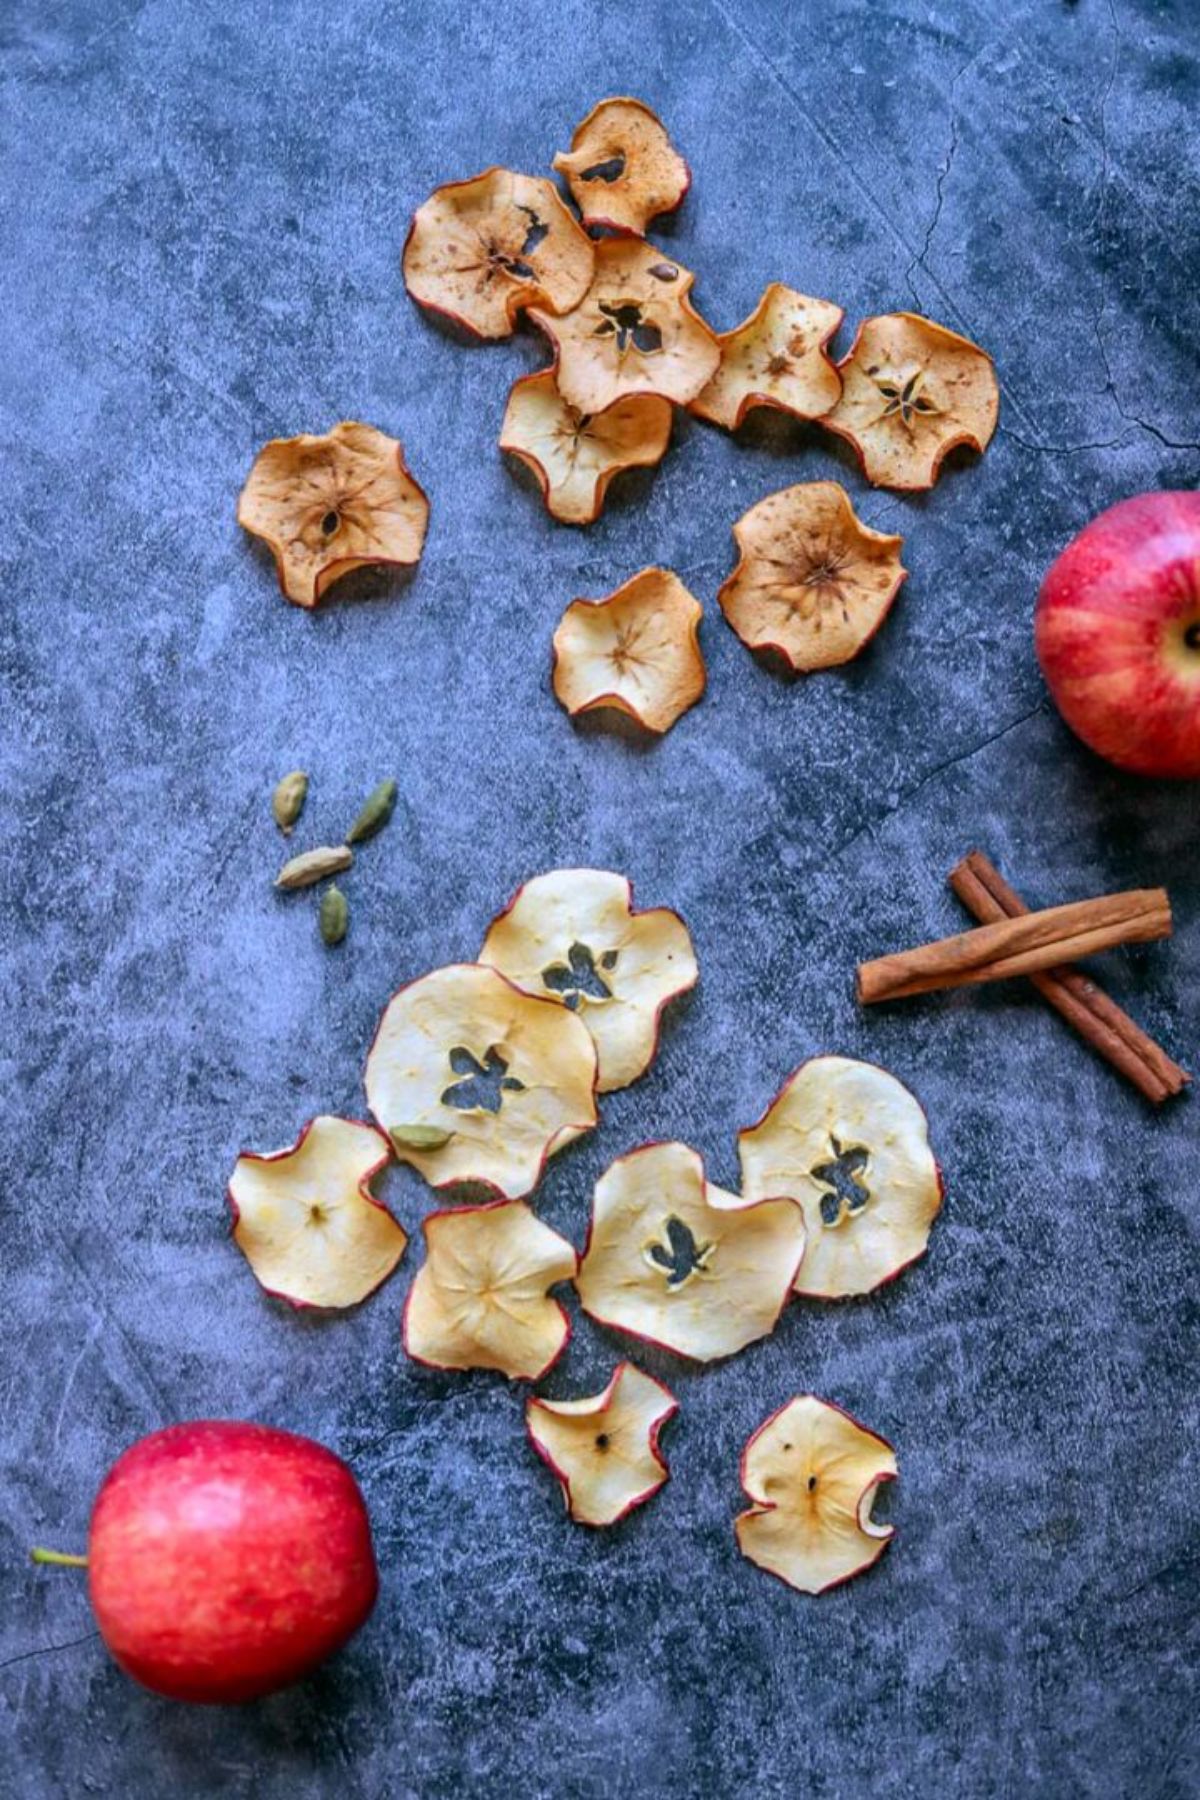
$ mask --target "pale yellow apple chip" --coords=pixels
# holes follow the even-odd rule
[[[557,1001],[524,993],[495,969],[463,963],[436,970],[399,991],[385,1009],[366,1063],[365,1084],[370,1110],[390,1138],[399,1159],[413,1165],[435,1188],[469,1182],[486,1184],[510,1199],[527,1194],[536,1186],[548,1156],[596,1124],[596,1050],[585,1024]]]
[[[677,208],[688,190],[691,178],[687,163],[675,150],[661,121],[646,104],[628,97],[611,97],[600,102],[574,132],[569,153],[556,154],[552,166],[565,177],[587,227],[600,226],[641,236],[652,219]]]
[[[864,1428],[838,1407],[808,1394],[793,1399],[764,1423],[746,1444],[741,1463],[741,1485],[754,1504],[734,1521],[741,1554],[803,1593],[818,1594],[848,1581],[874,1563],[894,1536],[894,1527],[872,1521],[871,1513],[879,1487],[898,1474],[895,1455],[889,1443]]]
[[[718,600],[731,627],[750,649],[771,650],[783,657],[794,671],[812,671],[846,663],[864,647],[883,621],[907,573],[900,560],[903,538],[867,528],[857,517],[843,487],[824,481],[797,485],[769,495],[744,514],[732,528],[740,560],[719,591]]]
[[[898,313],[867,318],[859,327],[853,346],[839,365],[843,383],[842,398],[821,422],[854,445],[867,479],[874,485],[902,491],[924,490],[934,486],[943,460],[950,450],[964,444],[982,453],[993,435],[998,416],[999,390],[991,357],[975,343],[917,314]]]
[[[759,1122],[738,1135],[744,1192],[748,1197],[789,1194],[802,1205],[808,1229],[808,1246],[796,1283],[797,1292],[819,1299],[867,1294],[894,1277],[923,1254],[943,1197],[941,1173],[929,1144],[926,1117],[918,1101],[900,1081],[876,1065],[831,1055],[808,1060],[793,1074]]]
[[[428,498],[406,468],[401,443],[371,426],[344,420],[323,436],[307,435],[269,441],[258,454],[238,500],[237,519],[246,530],[267,542],[274,556],[282,591],[289,600],[307,609],[315,606],[332,583],[362,565],[414,565],[420,558],[429,516]]]
[[[553,638],[555,696],[572,716],[604,709],[622,713],[650,732],[662,735],[705,693],[706,670],[698,639],[701,605],[671,570],[653,567],[642,570],[607,597],[594,601],[578,598],[566,609]]]
[[[403,1335],[406,1352],[416,1361],[443,1369],[494,1369],[513,1379],[536,1380],[548,1371],[568,1341],[571,1324],[562,1306],[548,1294],[551,1287],[572,1278],[579,1263],[573,1246],[539,1220],[524,1201],[501,1201],[434,1213],[425,1219],[426,1259],[411,1288],[404,1312]]]
[[[669,1471],[658,1446],[662,1425],[678,1411],[678,1401],[664,1385],[625,1361],[619,1364],[603,1393],[573,1402],[530,1398],[526,1408],[527,1431],[536,1452],[559,1479],[569,1516],[578,1523],[595,1527],[611,1526],[649,1499],[668,1479]]]
[[[744,1200],[707,1183],[701,1156],[680,1142],[645,1145],[614,1162],[596,1185],[589,1236],[576,1284],[584,1310],[599,1321],[703,1363],[728,1356],[774,1330],[800,1266],[806,1237],[800,1205],[788,1198]]]
[[[550,996],[577,1013],[596,1042],[599,1093],[627,1086],[646,1071],[656,1053],[661,1013],[670,999],[695,985],[698,972],[690,936],[682,918],[669,908],[635,911],[631,882],[619,874],[595,869],[561,869],[527,881],[489,927],[479,958],[531,994]]]
[[[519,379],[511,390],[500,437],[500,447],[520,459],[536,474],[548,512],[563,523],[586,525],[598,518],[610,483],[616,474],[631,468],[657,465],[666,451],[673,417],[670,402],[653,394],[629,395],[595,416],[582,414],[562,400],[552,368]]]
[[[688,409],[695,415],[735,431],[753,407],[770,407],[803,419],[815,419],[830,412],[841,395],[841,379],[825,348],[843,319],[843,309],[825,300],[809,297],[777,281],[766,288],[753,314],[732,331],[718,335],[722,356],[716,374]]]
[[[370,1124],[322,1115],[308,1123],[293,1146],[270,1154],[243,1153],[237,1160],[227,1195],[235,1222],[233,1236],[264,1290],[298,1308],[344,1308],[357,1304],[375,1290],[396,1267],[405,1249],[407,1234],[370,1190],[369,1181],[389,1160],[388,1144]]]
[[[656,394],[683,406],[706,386],[720,363],[720,346],[710,329],[694,311],[687,297],[695,277],[666,253],[639,239],[604,239],[595,244],[595,270],[589,289],[578,305],[563,318],[554,318],[545,310],[531,307],[530,316],[548,335],[558,350],[557,385],[566,402],[584,414],[595,415],[629,394]]]
[[[404,278],[409,292],[421,305],[447,316],[480,337],[493,340],[511,336],[521,309],[536,305],[551,313],[566,312],[578,304],[587,290],[593,271],[593,246],[549,180],[492,167],[475,177],[438,188],[414,215],[403,255]]]

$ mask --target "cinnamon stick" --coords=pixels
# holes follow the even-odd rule
[[[1028,979],[1045,1000],[1058,1011],[1079,1035],[1152,1103],[1156,1105],[1179,1093],[1192,1078],[1094,982],[1077,969],[1064,966],[1032,974]],[[949,885],[968,911],[982,923],[1028,914],[1029,908],[984,854],[974,849],[950,872]]]
[[[864,1005],[938,990],[993,981],[1040,971],[1123,943],[1151,941],[1171,934],[1171,913],[1166,891],[1160,888],[1120,893],[1009,917],[939,941],[860,964],[856,992]]]

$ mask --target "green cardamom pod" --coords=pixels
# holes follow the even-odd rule
[[[389,1130],[389,1136],[398,1154],[402,1156],[405,1151],[435,1151],[445,1146],[454,1136],[453,1131],[430,1125],[413,1124],[394,1126]]]
[[[353,861],[353,852],[345,845],[336,847],[321,847],[302,853],[288,861],[277,876],[274,886],[289,891],[302,889],[350,867]]]
[[[348,927],[349,911],[346,897],[335,885],[326,890],[320,902],[319,923],[322,939],[327,946],[334,946],[340,943],[345,936]]]
[[[346,837],[347,844],[361,843],[371,838],[387,824],[395,807],[398,790],[397,781],[389,778],[379,783],[366,800]]]
[[[308,776],[302,771],[296,770],[284,776],[274,789],[272,800],[272,812],[277,824],[285,836],[290,834],[304,807],[308,785]]]

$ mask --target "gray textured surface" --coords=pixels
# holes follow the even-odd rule
[[[857,957],[959,925],[944,872],[977,841],[1038,901],[1165,879],[1178,909],[1175,942],[1105,961],[1110,986],[1179,1055],[1194,1062],[1199,939],[1195,792],[1125,780],[1084,754],[1049,709],[1031,652],[1030,611],[1040,571],[1087,517],[1128,492],[1197,481],[1197,15],[1190,0],[637,5],[199,4],[9,0],[3,9],[4,664],[4,1188],[0,1674],[3,1800],[86,1795],[270,1800],[299,1795],[1182,1795],[1196,1791],[1196,1163],[1193,1102],[1155,1118],[1030,998],[1012,989],[859,1015],[850,997]],[[301,1320],[265,1300],[227,1237],[222,1191],[238,1147],[285,1144],[313,1111],[361,1109],[361,1058],[389,990],[435,963],[472,956],[489,915],[530,871],[588,861],[629,871],[644,902],[675,904],[694,927],[703,985],[672,1019],[652,1075],[605,1105],[602,1129],[555,1163],[538,1198],[547,1219],[581,1241],[594,1176],[644,1135],[685,1137],[733,1184],[733,1139],[805,1054],[831,1048],[883,1060],[926,1100],[949,1194],[927,1261],[872,1303],[792,1307],[774,1338],[711,1373],[678,1374],[669,1487],[611,1536],[572,1529],[520,1433],[521,1395],[495,1379],[422,1374],[398,1350],[398,1310],[421,1249],[357,1316]],[[919,500],[870,493],[841,452],[778,420],[728,438],[682,421],[668,462],[628,485],[588,534],[555,527],[494,447],[509,380],[544,360],[536,337],[472,351],[425,322],[403,295],[397,259],[409,213],[436,183],[498,161],[540,170],[597,97],[635,91],[663,111],[696,179],[666,242],[698,275],[697,304],[726,328],[778,277],[864,313],[910,303],[970,332],[997,354],[1005,403],[995,446]],[[351,1458],[372,1503],[384,1580],[378,1614],[349,1652],[309,1685],[242,1713],[173,1708],[129,1686],[91,1637],[83,1582],[23,1566],[28,1540],[80,1543],[96,1483],[124,1444],[171,1418],[247,1415],[313,1433]],[[846,672],[788,686],[754,664],[714,609],[734,516],[775,486],[826,474],[843,479],[868,522],[905,532],[912,577],[871,651]],[[434,507],[425,562],[405,586],[371,575],[313,618],[288,607],[232,512],[259,443],[357,415],[400,434]],[[764,1415],[799,1388],[836,1397],[898,1446],[897,1541],[875,1572],[817,1604],[794,1596],[734,1554],[738,1448]],[[709,697],[654,749],[571,727],[547,691],[547,637],[563,606],[657,560],[675,567],[705,602]],[[311,840],[336,834],[381,773],[402,779],[400,814],[347,880],[355,924],[341,953],[322,950],[309,903],[271,895],[280,846],[265,809],[273,779],[296,764],[312,772]],[[592,1391],[618,1351],[584,1321],[550,1391]],[[386,1190],[411,1231],[430,1200],[407,1173]]]

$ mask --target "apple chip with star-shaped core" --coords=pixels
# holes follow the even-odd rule
[[[784,411],[800,419],[816,419],[829,413],[841,396],[841,377],[825,350],[843,319],[843,308],[776,282],[768,286],[753,314],[730,332],[718,334],[722,361],[714,377],[688,407],[694,415],[735,431],[752,408],[766,407]]]
[[[526,1195],[536,1186],[549,1155],[595,1125],[596,1048],[585,1024],[555,999],[531,996],[493,968],[463,963],[436,970],[401,989],[386,1007],[366,1064],[365,1084],[370,1110],[389,1137],[399,1159],[413,1165],[435,1188],[474,1181],[511,1199]]]
[[[237,522],[272,548],[282,592],[292,603],[311,610],[332,584],[356,568],[372,565],[414,565],[420,558],[429,516],[427,497],[406,468],[402,444],[372,426],[344,420],[323,436],[307,434],[268,442],[258,454],[238,501]]]
[[[679,206],[690,185],[689,167],[672,145],[666,129],[651,108],[631,97],[615,96],[599,102],[573,134],[570,151],[555,155],[552,166],[565,177],[587,227],[602,227],[642,237],[650,220]]]
[[[852,347],[838,367],[843,381],[842,397],[821,422],[854,446],[868,482],[899,491],[919,491],[933,487],[946,454],[964,444],[982,453],[992,437],[998,417],[999,389],[991,356],[969,340],[919,315],[904,312],[867,318],[860,326]]]
[[[707,1183],[702,1158],[684,1143],[668,1142],[643,1146],[614,1161],[596,1185],[589,1234],[576,1284],[584,1310],[599,1321],[703,1363],[731,1355],[775,1329],[804,1254],[805,1230],[801,1207],[789,1198],[745,1200]]]
[[[857,655],[882,624],[907,573],[900,560],[903,538],[871,530],[858,519],[843,487],[832,482],[801,483],[768,496],[747,511],[732,528],[740,560],[718,592],[718,600],[728,622],[749,649],[775,651],[794,672],[809,672],[842,664]]]
[[[742,1457],[741,1482],[753,1505],[734,1521],[738,1546],[744,1556],[801,1592],[816,1595],[845,1582],[875,1563],[894,1535],[894,1526],[873,1522],[871,1513],[880,1485],[897,1477],[897,1462],[891,1446],[836,1406],[809,1394],[795,1398],[765,1422],[747,1443]]]
[[[571,716],[607,710],[622,714],[647,731],[661,736],[704,695],[707,674],[697,635],[703,608],[672,570],[653,567],[641,571],[604,599],[575,599],[566,610],[553,637],[553,687],[557,699]]]
[[[631,395],[596,415],[585,415],[567,404],[559,392],[553,368],[520,378],[511,390],[500,436],[500,448],[516,457],[536,474],[548,512],[561,522],[586,526],[599,517],[609,485],[617,474],[632,468],[656,465],[667,451],[673,413],[669,401],[652,394]]]
[[[629,1085],[648,1069],[657,1048],[661,1014],[669,1000],[694,986],[698,971],[689,932],[678,914],[667,908],[636,911],[630,881],[617,873],[593,869],[561,869],[527,881],[489,928],[478,960],[498,969],[526,992],[555,999],[575,1012],[594,1038],[598,1061],[598,1092],[606,1092]]]
[[[659,1448],[659,1435],[665,1422],[678,1410],[678,1402],[665,1386],[626,1361],[619,1365],[607,1387],[598,1395],[570,1402],[531,1398],[526,1407],[527,1430],[535,1451],[559,1479],[569,1517],[585,1526],[602,1527],[616,1523],[646,1501],[667,1481],[669,1472]]]
[[[338,1309],[353,1306],[373,1292],[397,1266],[407,1243],[406,1233],[369,1189],[370,1180],[390,1161],[387,1141],[368,1123],[321,1115],[306,1125],[294,1145],[271,1154],[243,1153],[237,1160],[228,1190],[235,1240],[264,1290],[298,1308]]]
[[[571,1335],[568,1317],[548,1289],[572,1278],[579,1263],[573,1246],[537,1218],[524,1201],[501,1201],[433,1213],[423,1222],[427,1257],[411,1288],[404,1312],[403,1335],[406,1352],[416,1361],[442,1369],[493,1369],[513,1379],[539,1380],[556,1360]]]
[[[896,1077],[875,1065],[834,1055],[808,1060],[792,1075],[759,1123],[738,1135],[744,1192],[748,1196],[790,1194],[804,1207],[809,1243],[796,1283],[797,1293],[827,1299],[869,1293],[894,1277],[923,1254],[943,1197],[943,1183],[929,1142],[926,1116],[918,1101]]]

